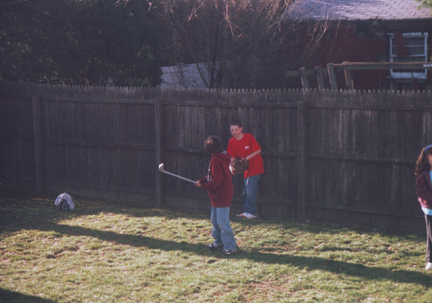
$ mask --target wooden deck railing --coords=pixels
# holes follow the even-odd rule
[[[316,76],[319,90],[325,89],[324,80],[324,76],[322,75],[328,74],[331,89],[336,90],[338,89],[336,78],[337,73],[342,70],[344,71],[347,89],[351,90],[354,89],[354,83],[352,77],[352,71],[357,70],[379,70],[402,69],[428,69],[432,70],[432,62],[406,62],[402,63],[388,62],[380,62],[376,63],[372,62],[344,62],[340,64],[335,64],[331,63],[327,64],[327,69],[318,66],[313,69],[307,69],[303,67],[296,71],[288,71],[284,74],[288,77],[300,77],[302,83],[303,89],[310,89],[308,78],[308,76]]]

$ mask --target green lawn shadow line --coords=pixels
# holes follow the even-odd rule
[[[142,206],[138,202],[121,204],[117,202],[100,199],[81,196],[74,196],[77,200],[75,203],[75,210],[72,212],[59,212],[55,210],[54,203],[57,194],[41,194],[29,191],[16,190],[0,187],[0,208],[7,209],[9,212],[0,213],[0,229],[17,230],[18,223],[17,216],[30,216],[22,210],[30,208],[30,212],[36,219],[35,222],[38,221],[37,217],[44,215],[44,222],[49,219],[85,216],[90,215],[96,215],[102,213],[111,213],[129,215],[139,218],[155,216],[168,218],[207,219],[210,215],[210,209],[204,210],[185,211],[184,209],[176,209],[172,207],[164,209]],[[236,210],[233,207],[232,211],[231,221],[242,225],[253,226],[258,226],[262,224],[271,225],[276,225],[286,229],[293,228],[297,230],[304,230],[310,233],[340,233],[341,231],[379,234],[384,235],[390,235],[394,233],[403,233],[403,231],[393,230],[378,230],[366,227],[333,224],[316,222],[313,224],[303,224],[293,219],[285,220],[264,217],[258,220],[240,219],[235,217]],[[425,229],[418,232],[424,239],[425,235]],[[412,235],[412,232],[405,235]],[[2,198],[5,200],[1,204]],[[5,219],[11,219],[9,222]]]
[[[256,262],[271,264],[289,264],[309,271],[316,270],[322,270],[339,274],[361,277],[370,280],[387,280],[402,283],[414,283],[429,287],[432,283],[432,276],[425,273],[403,270],[395,270],[379,267],[368,267],[361,264],[357,264],[315,257],[311,257],[287,255],[281,255],[270,253],[254,252],[250,252],[239,249],[237,253],[229,257],[229,258],[250,260]],[[168,251],[183,251],[197,253],[195,254],[206,256],[212,255],[209,250],[204,245],[164,240],[138,235],[120,234],[110,231],[105,231],[97,230],[76,226],[53,224],[48,224],[38,230],[49,231],[53,231],[62,234],[74,236],[87,236],[110,242],[138,247],[147,247],[151,249],[158,249]]]
[[[18,292],[12,291],[6,289],[0,288],[0,302],[5,302],[12,303],[16,302],[41,303],[51,303],[58,302],[53,300],[49,299],[42,298],[35,296],[23,294]]]

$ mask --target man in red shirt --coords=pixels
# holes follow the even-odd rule
[[[264,169],[260,146],[252,134],[247,133],[243,133],[243,128],[240,121],[234,121],[230,127],[231,133],[233,137],[229,141],[227,151],[231,158],[231,164],[238,158],[241,159],[247,159],[249,163],[249,168],[244,173],[243,204],[244,212],[236,216],[252,219],[256,219],[258,214],[257,207],[257,185],[261,174],[264,173]],[[234,169],[230,164],[230,170],[233,175],[234,173]]]

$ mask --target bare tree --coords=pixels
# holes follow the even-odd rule
[[[150,10],[159,15],[161,27],[164,32],[167,54],[166,62],[172,65],[177,65],[180,75],[182,64],[194,63],[203,63],[197,67],[202,75],[206,74],[210,77],[202,77],[208,88],[228,87],[233,88],[267,88],[281,86],[281,82],[286,81],[283,76],[285,68],[283,63],[285,48],[281,27],[284,15],[292,0],[162,0],[149,2]]]
[[[149,12],[157,16],[160,24],[160,32],[163,37],[164,61],[165,65],[175,66],[177,77],[185,87],[189,87],[188,79],[185,75],[183,67],[188,64],[195,64],[207,88],[276,88],[289,87],[289,80],[285,76],[285,71],[307,65],[311,57],[317,50],[321,39],[328,29],[328,21],[316,22],[305,28],[303,20],[292,20],[287,18],[293,0],[148,0]],[[126,3],[133,0],[118,0]]]

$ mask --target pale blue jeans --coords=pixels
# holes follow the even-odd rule
[[[257,203],[258,181],[260,177],[260,175],[255,175],[244,179],[243,198],[243,206],[244,212],[256,216],[258,215],[257,204]]]
[[[212,234],[213,237],[218,244],[223,243],[223,249],[232,250],[236,250],[236,240],[235,242],[233,231],[230,225],[229,215],[230,211],[229,207],[216,208],[212,206],[211,209],[211,221],[213,225]]]

